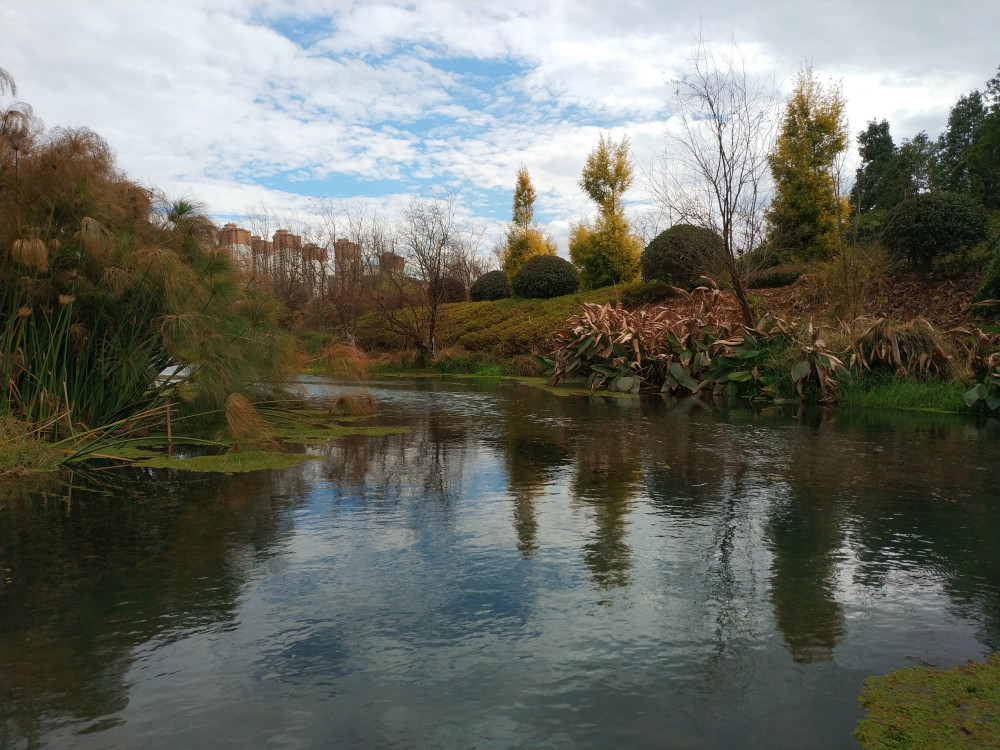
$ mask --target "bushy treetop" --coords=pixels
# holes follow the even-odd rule
[[[648,245],[641,255],[642,277],[644,281],[664,281],[680,287],[687,287],[703,274],[717,274],[721,268],[724,251],[722,238],[712,230],[687,224],[678,224],[658,234]]]
[[[579,279],[572,264],[557,256],[539,255],[531,258],[522,266],[511,281],[511,286],[515,295],[522,298],[546,299],[573,293],[579,289]]]
[[[972,246],[986,239],[989,232],[988,219],[983,209],[975,199],[968,195],[956,193],[926,193],[908,198],[900,203],[893,214],[883,237],[886,247],[893,256],[907,261],[913,268],[925,271],[929,269],[934,258]]]
[[[512,290],[506,274],[502,271],[496,270],[483,274],[470,287],[469,294],[471,301],[492,301],[512,297]]]

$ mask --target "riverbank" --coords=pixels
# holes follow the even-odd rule
[[[978,384],[997,392],[989,377],[1000,341],[973,301],[981,278],[977,271],[949,277],[924,277],[913,274],[883,275],[860,281],[851,306],[831,286],[828,264],[809,269],[788,286],[753,290],[752,300],[763,329],[784,331],[784,341],[768,345],[768,351],[742,368],[743,372],[725,373],[722,384],[742,394],[766,398],[800,398],[869,408],[930,410],[961,413],[989,409],[985,396],[969,397],[970,389]],[[678,330],[698,328],[711,331],[700,344],[707,347],[742,330],[739,306],[729,290],[712,291],[710,315],[705,313],[705,297],[676,293],[653,304],[637,303],[652,286],[637,283],[549,300],[507,300],[443,305],[440,309],[437,357],[430,363],[422,362],[416,351],[371,335],[376,319],[363,318],[358,343],[373,349],[371,372],[524,377],[541,373],[532,353],[548,357],[566,340],[567,317],[579,314],[585,304],[621,306],[634,312],[630,325],[639,317],[667,316]],[[810,367],[802,389],[793,371],[799,361]],[[662,376],[643,381],[641,391],[659,390]],[[846,367],[827,366],[831,354]],[[646,365],[636,359],[627,363],[634,371]],[[305,343],[316,347],[320,340],[312,333]],[[857,313],[851,318],[843,318],[845,305]],[[562,370],[559,378],[572,380],[575,373]],[[588,364],[584,363],[581,383],[586,381]],[[612,369],[621,362],[599,362]],[[753,386],[735,387],[734,382],[748,382]],[[699,381],[697,372],[684,371]]]

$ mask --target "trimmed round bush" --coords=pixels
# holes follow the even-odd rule
[[[493,301],[512,297],[512,290],[506,274],[502,271],[496,270],[483,274],[470,287],[469,293],[471,301]]]
[[[724,247],[721,237],[711,230],[688,224],[678,224],[662,232],[651,241],[641,255],[642,281],[663,281],[682,288],[689,288],[702,274],[717,275],[721,269]]]
[[[927,193],[906,198],[896,208],[883,235],[883,241],[891,256],[900,260],[904,260],[914,269],[925,272],[930,270],[933,261],[940,256],[961,251],[986,239],[989,231],[987,217],[981,206],[972,198],[966,195],[953,193]]]
[[[558,256],[540,255],[531,258],[517,271],[511,281],[511,285],[514,295],[523,298],[546,299],[574,293],[579,289],[579,278],[572,264]]]

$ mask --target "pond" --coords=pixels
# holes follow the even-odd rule
[[[948,666],[1000,650],[1000,429],[996,423],[949,415],[717,407],[694,401],[583,396],[566,397],[500,380],[387,379],[370,384],[383,423],[409,426],[408,434],[355,436],[307,449],[318,457],[289,469],[229,476],[146,469],[89,471],[19,486],[4,480],[0,497],[0,744],[5,748],[652,748],[856,748],[857,697],[865,676],[920,663]],[[333,381],[305,378],[310,395],[327,397],[342,390]]]

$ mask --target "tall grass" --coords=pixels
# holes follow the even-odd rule
[[[967,411],[962,395],[966,388],[961,382],[931,379],[922,381],[912,378],[897,379],[887,374],[871,374],[843,383],[840,388],[838,401],[841,405],[885,409],[897,409],[954,412]]]
[[[250,401],[267,398],[298,365],[293,339],[277,325],[280,307],[266,289],[242,282],[228,255],[216,246],[216,230],[200,208],[188,201],[168,202],[119,173],[107,143],[88,130],[56,130],[45,134],[37,127],[18,140],[16,154],[9,139],[0,139],[0,413],[20,423],[33,438],[62,443],[72,455],[97,439],[101,429],[127,435],[162,422],[168,402],[174,404],[178,420],[224,422],[226,401],[236,392]],[[17,157],[18,170],[9,168]]]

